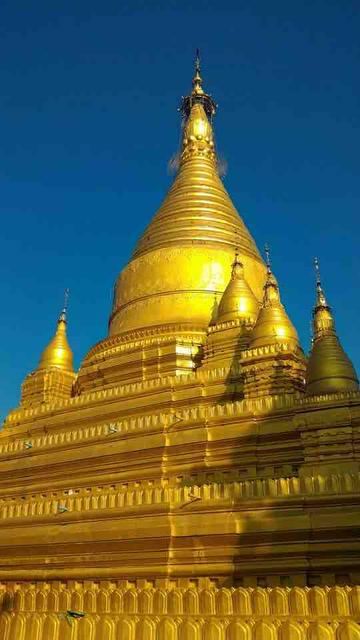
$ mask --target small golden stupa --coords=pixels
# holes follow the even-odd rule
[[[317,287],[316,303],[313,313],[313,342],[307,368],[306,385],[307,393],[312,395],[317,394],[331,393],[338,390],[349,391],[358,391],[358,379],[352,363],[344,351],[336,334],[335,324],[330,307],[327,303],[321,283],[318,260],[314,259],[317,275],[316,289]]]
[[[0,640],[360,640],[360,591],[359,495],[360,483],[360,397],[355,369],[341,347],[317,271],[317,297],[313,317],[314,336],[310,357],[305,357],[296,331],[283,306],[267,249],[265,263],[231,200],[219,174],[213,123],[217,104],[204,90],[197,55],[192,90],[180,103],[183,122],[179,169],[168,194],[137,244],[131,258],[116,281],[108,335],[90,350],[76,373],[66,335],[67,311],[65,303],[55,334],[41,356],[38,367],[24,379],[19,407],[10,412],[0,433]]]

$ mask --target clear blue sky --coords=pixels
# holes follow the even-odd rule
[[[156,210],[171,180],[166,165],[177,147],[179,136],[178,98],[190,89],[194,48],[202,49],[204,83],[219,104],[216,127],[218,146],[229,165],[225,183],[259,246],[269,242],[285,305],[300,334],[304,348],[308,350],[310,317],[314,296],[312,257],[319,255],[325,288],[336,314],[338,330],[346,349],[360,372],[359,319],[359,147],[359,46],[360,16],[358,0],[250,0],[146,0],[80,0],[57,2],[46,0],[2,0],[0,10],[1,97],[0,102],[0,182],[1,244],[0,416],[17,404],[22,378],[35,367],[41,351],[53,333],[65,286],[71,288],[69,336],[77,366],[93,344],[106,335],[114,279],[129,257],[136,240]]]

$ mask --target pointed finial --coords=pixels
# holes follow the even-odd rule
[[[331,308],[328,304],[322,287],[320,272],[319,260],[315,256],[314,261],[314,265],[316,277],[316,300],[313,312],[313,321],[314,339],[324,333],[335,333],[335,324]]]
[[[179,109],[185,121],[188,119],[192,108],[195,104],[200,104],[203,108],[208,119],[211,122],[216,112],[217,106],[212,97],[203,90],[201,73],[200,68],[200,53],[199,49],[196,49],[194,64],[194,74],[192,82],[193,88],[190,95],[183,97],[181,102],[180,109]]]
[[[232,271],[231,276],[232,278],[240,276],[243,276],[244,266],[241,260],[240,256],[239,247],[237,246],[236,245],[235,250],[234,260],[232,264]]]
[[[241,242],[239,236],[239,230],[240,229],[236,228],[235,233],[235,246],[234,265],[237,264],[242,264],[240,257],[240,251],[239,246],[240,248]]]
[[[268,275],[269,274],[271,273],[271,267],[270,252],[269,245],[266,243],[264,248],[266,257],[266,262]]]
[[[196,49],[195,62],[195,74],[200,74],[200,52],[199,48]]]
[[[63,308],[60,314],[59,318],[59,322],[66,322],[67,318],[68,303],[69,297],[69,288],[66,288],[64,291],[64,303]]]
[[[319,286],[321,286],[320,270],[319,261],[317,257],[315,257],[314,260],[314,264],[316,276],[316,284]]]
[[[264,289],[263,306],[272,305],[275,303],[280,303],[280,299],[279,288],[275,277],[271,269],[271,262],[269,245],[267,243],[264,245],[265,259],[267,270],[267,277],[264,285]]]
[[[317,257],[315,257],[314,260],[314,265],[316,277],[317,300],[317,305],[320,306],[328,306],[322,286],[321,282],[320,269],[319,261]]]
[[[200,53],[199,49],[196,49],[195,64],[195,72],[192,83],[193,85],[192,95],[199,95],[204,93],[202,87],[202,79],[200,73]]]

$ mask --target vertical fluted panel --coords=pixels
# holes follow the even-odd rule
[[[116,634],[116,640],[135,640],[135,621],[128,619],[123,619],[118,621],[117,625]]]
[[[25,629],[26,625],[25,618],[24,614],[19,613],[11,619],[11,624],[10,629],[9,640],[26,640],[25,635]]]

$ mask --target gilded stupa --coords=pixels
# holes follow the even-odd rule
[[[312,349],[309,358],[303,353],[296,330],[285,309],[268,253],[264,262],[248,230],[236,210],[220,176],[213,126],[217,105],[204,89],[197,55],[192,90],[181,102],[182,136],[178,170],[170,190],[138,242],[129,261],[116,280],[107,336],[90,350],[76,373],[67,336],[67,304],[58,318],[55,334],[41,356],[37,368],[24,379],[19,406],[6,417],[0,436],[0,640],[360,640],[360,590],[359,495],[360,483],[360,396],[356,373],[338,338],[331,308],[327,303],[317,267]]]

